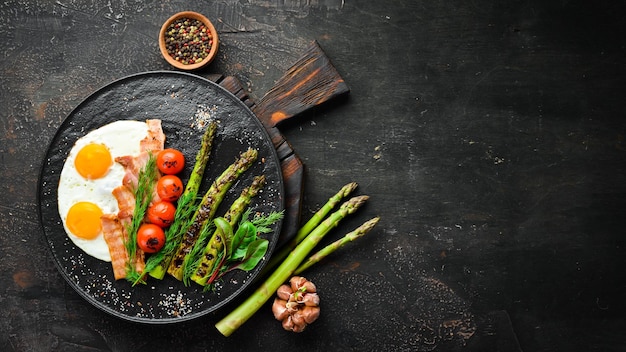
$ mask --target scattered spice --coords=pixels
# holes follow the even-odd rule
[[[303,277],[295,276],[290,279],[289,285],[285,284],[279,287],[277,291],[277,296],[274,301],[272,308],[273,313],[276,319],[282,322],[282,325],[285,330],[296,332],[301,332],[305,329],[307,325],[312,323],[318,318],[320,313],[319,300],[316,290],[316,286],[310,281]]]
[[[213,38],[210,31],[200,20],[183,17],[176,20],[170,24],[165,32],[165,43],[168,54],[177,61],[181,62],[182,64],[189,65],[201,62],[209,55],[213,42]]]

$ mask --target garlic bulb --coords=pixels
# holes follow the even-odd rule
[[[315,285],[303,277],[295,276],[290,279],[289,285],[285,284],[279,287],[277,291],[277,296],[274,301],[272,308],[273,313],[276,319],[282,322],[282,325],[285,330],[296,332],[301,332],[305,329],[307,325],[312,323],[319,317],[320,311],[319,302],[320,302]]]

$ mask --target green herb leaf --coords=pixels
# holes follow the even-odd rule
[[[247,271],[253,270],[262,259],[266,253],[269,245],[269,241],[265,239],[259,239],[252,242],[248,247],[245,257],[241,263],[237,266],[240,270]]]
[[[225,237],[230,238],[232,238],[233,234],[233,229],[232,227],[226,219],[222,217],[216,217],[213,221],[217,228],[223,233]]]
[[[256,238],[257,231],[255,226],[250,222],[248,221],[241,224],[238,229],[233,239],[228,255],[229,259],[234,260],[239,260],[243,258],[247,250],[247,246]]]
[[[223,235],[224,243],[224,247],[219,254],[219,259],[215,261],[209,278],[205,283],[205,290],[208,287],[212,288],[215,282],[229,272],[236,269],[247,271],[254,269],[266,254],[269,246],[269,240],[257,237],[259,233],[271,232],[270,226],[282,218],[283,212],[272,212],[268,215],[263,215],[260,213],[255,214],[254,218],[249,220],[251,212],[248,208],[244,213],[234,234],[232,227],[225,219],[219,220],[215,223],[217,227]]]

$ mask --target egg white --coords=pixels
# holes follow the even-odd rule
[[[77,237],[70,232],[66,224],[67,214],[71,206],[77,202],[84,201],[92,202],[100,207],[104,214],[115,213],[119,211],[116,199],[111,193],[114,188],[122,184],[124,173],[123,167],[115,162],[104,177],[93,180],[89,180],[81,176],[76,170],[74,165],[75,157],[82,147],[90,143],[101,143],[108,147],[113,159],[118,156],[133,155],[140,153],[140,141],[147,136],[148,128],[145,122],[129,120],[120,120],[103,126],[90,132],[76,141],[67,158],[61,172],[58,190],[58,208],[66,233],[75,245],[90,255],[104,261],[111,261],[108,247],[101,232],[95,239],[88,240]]]

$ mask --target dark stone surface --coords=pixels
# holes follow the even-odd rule
[[[519,1],[500,2],[300,1],[42,1],[20,0],[0,3],[0,78],[0,138],[2,189],[0,212],[0,347],[9,351],[177,351],[230,350],[485,351],[619,351],[626,345],[626,278],[624,248],[626,201],[626,109],[624,105],[626,35],[623,3]],[[216,73],[238,77],[253,97],[261,97],[313,41],[317,40],[352,90],[348,98],[330,103],[280,127],[306,166],[302,219],[307,218],[347,181],[359,182],[358,193],[372,196],[367,206],[346,220],[328,236],[336,238],[374,216],[383,218],[374,231],[304,274],[319,286],[323,315],[301,335],[284,332],[266,306],[231,337],[224,338],[212,327],[228,309],[192,322],[170,326],[145,326],[122,321],[94,309],[67,285],[54,266],[38,223],[36,198],[38,174],[48,144],[66,115],[93,91],[121,77],[140,72],[171,69],[159,55],[156,38],[161,22],[180,10],[198,10],[216,22],[222,43],[218,57],[201,75]]]

